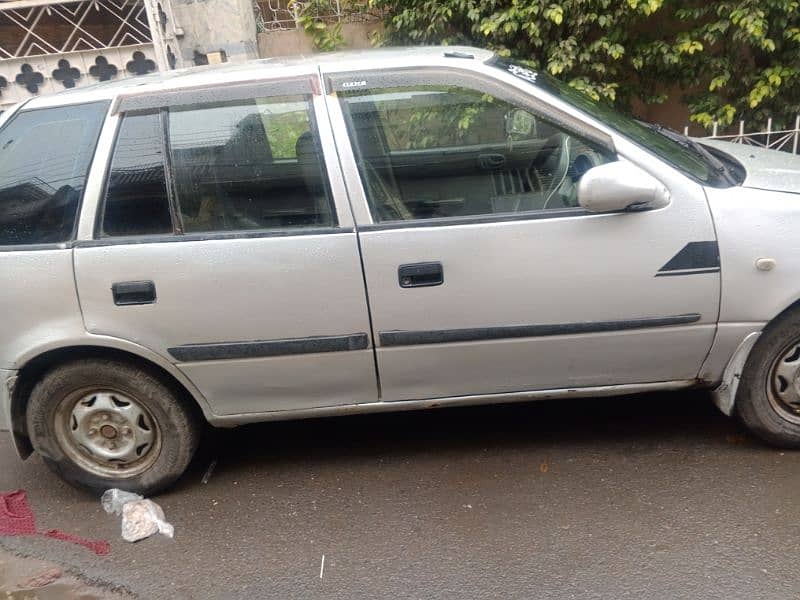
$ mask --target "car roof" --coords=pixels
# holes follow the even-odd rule
[[[253,80],[313,73],[318,69],[340,71],[428,64],[437,65],[446,61],[472,59],[485,63],[495,55],[489,50],[465,46],[426,46],[422,47],[396,47],[323,53],[306,56],[267,58],[238,63],[194,67],[151,74],[95,84],[34,98],[26,103],[25,109],[74,104],[102,100],[112,100],[119,96],[230,82],[244,82]]]

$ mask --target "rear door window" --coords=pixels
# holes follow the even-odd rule
[[[171,107],[169,111],[169,141],[171,162],[183,230],[187,233],[238,231],[332,226],[335,221],[318,137],[308,96],[277,96],[242,101]]]
[[[61,243],[73,238],[77,214],[97,141],[108,106],[107,101],[87,104],[23,111],[14,116],[0,132],[0,245],[15,245]]]
[[[99,233],[103,236],[179,235],[328,227],[336,225],[336,219],[309,95],[291,95],[173,106],[143,111],[130,111],[123,116],[113,154]]]

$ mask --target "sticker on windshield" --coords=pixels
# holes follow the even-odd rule
[[[512,74],[531,83],[536,83],[537,79],[537,72],[531,70],[520,66],[512,64],[508,66],[508,71]]]

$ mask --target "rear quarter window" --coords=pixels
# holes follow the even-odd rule
[[[44,109],[24,110],[13,116],[0,132],[0,245],[20,245],[58,243],[70,240],[73,236],[77,214],[102,123],[108,108],[107,102],[85,104]]]

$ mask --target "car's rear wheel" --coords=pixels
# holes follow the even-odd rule
[[[800,448],[800,310],[794,310],[768,326],[764,331],[751,352],[743,372],[735,403],[736,410],[742,421],[756,434],[770,443],[783,447]]]
[[[90,359],[76,361],[59,366],[48,372],[33,389],[27,409],[28,431],[34,448],[54,471],[71,483],[98,491],[114,487],[145,494],[151,494],[173,483],[186,469],[196,449],[199,437],[199,425],[191,409],[174,389],[156,373],[128,363],[109,360]]]

